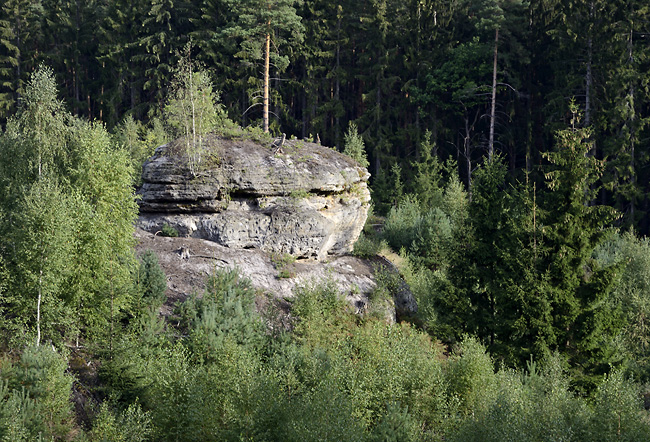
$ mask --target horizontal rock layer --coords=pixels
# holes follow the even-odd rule
[[[176,229],[181,235],[211,240],[224,246],[238,248],[258,248],[267,252],[288,253],[297,257],[315,257],[321,259],[330,254],[342,254],[350,251],[366,220],[370,196],[367,186],[368,172],[351,159],[331,149],[302,141],[287,141],[280,151],[248,140],[233,140],[211,137],[206,142],[201,161],[191,174],[181,142],[158,147],[152,159],[143,166],[143,184],[140,190],[140,210],[139,227],[154,233],[166,224]]]

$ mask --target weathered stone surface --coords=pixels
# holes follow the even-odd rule
[[[296,287],[322,283],[331,281],[356,313],[379,312],[389,323],[396,322],[396,312],[393,300],[371,300],[370,295],[376,287],[376,279],[375,272],[386,265],[382,259],[368,260],[352,256],[334,256],[326,262],[311,260],[299,260],[289,265],[288,272],[292,277],[280,278],[280,271],[266,252],[256,249],[235,249],[222,246],[212,241],[193,238],[170,238],[157,236],[136,228],[137,251],[141,253],[149,249],[155,252],[167,277],[167,294],[169,301],[163,308],[163,314],[170,315],[172,307],[177,301],[183,301],[193,293],[202,293],[206,278],[214,273],[215,269],[234,268],[242,275],[251,280],[253,287],[276,300],[292,300]]]
[[[191,174],[178,143],[159,147],[150,161],[144,165],[138,226],[150,232],[160,230],[164,224],[174,227],[184,236],[206,239],[231,248],[256,248],[267,252],[288,253],[297,257],[312,257],[320,259],[349,252],[360,233],[366,219],[370,197],[367,185],[369,173],[349,158],[331,149],[303,141],[287,141],[280,153],[274,154],[275,149],[247,140],[227,140],[215,136],[207,140],[203,162],[195,176]]]

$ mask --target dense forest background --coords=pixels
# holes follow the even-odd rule
[[[92,1],[6,0],[0,12],[0,123],[15,111],[30,73],[43,61],[55,71],[62,96],[74,115],[104,122],[110,130],[130,116],[148,126],[160,115],[175,67],[188,40],[193,40],[192,58],[203,63],[230,118],[242,125],[261,124],[264,45],[265,33],[271,34],[271,131],[301,138],[318,137],[325,145],[343,147],[343,136],[350,122],[355,122],[364,139],[375,180],[394,180],[396,163],[405,183],[413,177],[412,161],[420,157],[419,145],[428,129],[438,157],[456,159],[461,180],[468,187],[474,170],[492,150],[503,155],[511,174],[535,173],[543,162],[543,153],[551,149],[555,132],[570,121],[569,101],[574,98],[584,116],[581,124],[592,127],[592,155],[608,162],[597,201],[617,208],[624,216],[618,223],[648,233],[648,121],[650,12],[645,1],[553,0],[360,1],[219,0],[197,1]],[[374,191],[376,199],[391,200],[381,186]]]
[[[264,441],[550,441],[650,440],[650,358],[650,243],[645,236],[649,229],[650,6],[644,1],[538,1],[506,0],[442,1],[354,1],[226,0],[174,2],[4,0],[0,18],[0,440],[151,441],[259,440]],[[390,257],[400,272],[379,272],[370,305],[389,304],[405,280],[418,302],[418,313],[390,325],[379,310],[355,315],[332,284],[322,280],[285,296],[292,310],[288,324],[272,307],[257,313],[255,302],[273,300],[235,270],[218,270],[189,298],[172,304],[165,297],[166,279],[153,252],[134,254],[134,222],[138,214],[135,194],[141,165],[159,145],[177,138],[191,174],[201,169],[201,137],[211,131],[224,138],[248,137],[270,146],[272,137],[263,132],[264,59],[269,42],[272,133],[319,141],[347,153],[372,171],[373,212],[353,252],[359,257]],[[165,301],[168,317],[159,315]]]

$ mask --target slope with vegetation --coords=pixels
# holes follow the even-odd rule
[[[646,115],[643,32],[649,10],[639,2],[588,2],[588,6],[514,1],[456,2],[299,2],[306,25],[293,30],[317,36],[275,67],[293,80],[274,84],[277,121],[306,136],[310,129],[329,141],[345,140],[345,151],[362,164],[373,164],[375,210],[354,249],[357,256],[392,256],[402,274],[378,276],[375,297],[387,297],[406,280],[418,302],[418,312],[391,325],[380,315],[355,313],[331,280],[301,285],[285,298],[291,315],[254,307],[262,293],[235,269],[215,269],[193,295],[171,302],[165,295],[167,279],[154,253],[134,254],[135,188],[142,183],[137,171],[156,147],[174,138],[185,151],[188,170],[197,177],[204,163],[203,137],[224,134],[271,143],[272,138],[259,128],[242,128],[225,116],[256,99],[244,93],[256,87],[253,64],[228,65],[232,52],[245,61],[260,59],[259,34],[267,41],[277,35],[258,25],[253,34],[243,32],[252,19],[239,20],[236,1],[208,1],[196,6],[167,2],[74,4],[12,0],[1,7],[0,40],[3,88],[0,104],[7,117],[0,142],[0,441],[113,441],[310,440],[417,441],[573,441],[650,440],[650,417],[642,402],[650,381],[650,243],[627,225],[644,228]],[[204,69],[190,61],[191,46],[180,64],[174,52],[191,26],[202,39],[200,55],[223,69],[227,91],[221,104]],[[47,68],[33,69],[40,53],[52,58],[72,111],[59,100],[54,73]],[[117,38],[101,42],[84,36],[91,17]],[[552,48],[550,59],[519,44],[528,38]],[[39,46],[45,34],[60,26],[57,38],[77,43]],[[499,88],[499,75],[513,75],[509,90],[527,92],[513,95]],[[508,111],[511,133],[497,125],[500,105]],[[479,92],[488,77],[492,82],[489,108]],[[489,157],[480,154],[485,127],[489,127]],[[299,38],[272,47],[291,54]],[[444,63],[422,67],[418,62],[436,54]],[[582,62],[565,62],[565,55],[582,51]],[[587,96],[580,106],[556,97]],[[280,93],[289,90],[294,100],[284,105]],[[97,61],[79,48],[97,48]],[[285,71],[289,57],[300,69]],[[106,120],[90,123],[78,115]],[[538,75],[558,81],[552,87]]]

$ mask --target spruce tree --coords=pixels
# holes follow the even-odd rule
[[[595,248],[605,240],[609,232],[608,228],[617,216],[613,208],[591,204],[598,188],[598,181],[604,170],[603,162],[588,154],[592,150],[591,129],[580,127],[577,105],[571,104],[573,115],[570,128],[558,132],[556,136],[556,149],[544,155],[550,163],[550,170],[545,174],[549,191],[543,200],[542,232],[547,251],[538,268],[544,272],[546,283],[543,289],[552,309],[552,324],[554,335],[551,348],[566,354],[577,375],[585,374],[584,382],[589,385],[589,376],[603,373],[608,370],[608,364],[616,361],[615,355],[611,354],[612,342],[621,325],[618,312],[610,311],[606,302],[615,278],[615,267],[600,268],[593,256]]]
[[[369,164],[366,153],[363,138],[358,133],[356,124],[351,123],[344,137],[345,145],[343,153],[349,156],[358,162],[363,167],[367,168]]]
[[[6,0],[0,8],[0,119],[6,119],[16,108],[17,102],[24,90],[30,72],[35,68],[37,61],[39,44],[42,38],[42,24],[43,6],[41,1],[23,0]]]

